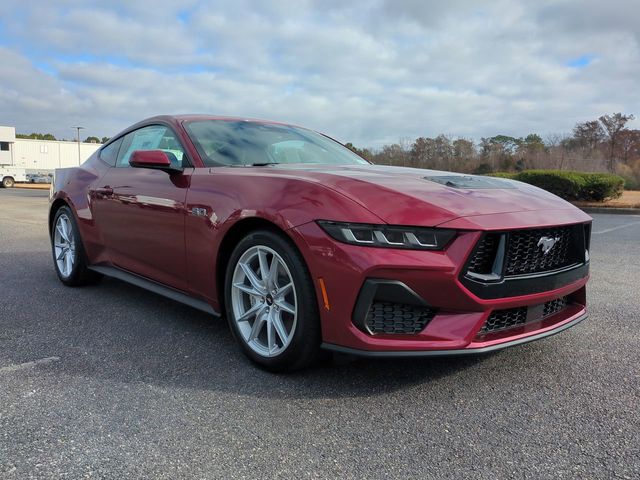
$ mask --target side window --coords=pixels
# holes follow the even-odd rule
[[[122,136],[121,138],[109,144],[100,150],[100,159],[111,166],[116,166],[117,155],[123,140]]]
[[[175,135],[169,128],[159,125],[153,125],[139,129],[124,136],[117,160],[117,167],[129,167],[129,160],[133,152],[139,150],[163,150],[177,167],[181,167],[183,162],[184,155],[184,151]]]

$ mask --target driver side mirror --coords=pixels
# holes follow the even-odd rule
[[[129,163],[133,168],[142,168],[162,170],[171,173],[182,172],[183,170],[175,156],[161,150],[137,150],[132,153]],[[168,157],[170,154],[173,158]]]

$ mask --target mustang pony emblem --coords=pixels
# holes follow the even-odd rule
[[[555,237],[555,238],[543,236],[539,240],[537,246],[542,248],[542,251],[545,256],[560,239],[559,237]]]

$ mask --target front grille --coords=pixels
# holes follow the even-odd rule
[[[365,322],[366,328],[373,334],[415,334],[423,330],[431,319],[435,316],[436,310],[431,308],[391,302],[373,302],[370,307]]]
[[[508,234],[505,268],[505,276],[528,274],[553,270],[567,266],[575,262],[576,255],[572,250],[573,243],[572,238],[573,227],[557,227],[542,229],[513,231]],[[553,247],[545,254],[541,243],[544,237],[555,240]]]
[[[492,269],[494,264],[495,258],[499,243],[500,238],[500,234],[486,234],[480,241],[476,250],[467,267],[468,272],[485,275],[492,273]]]
[[[538,229],[519,230],[497,233],[492,232],[483,235],[468,262],[466,272],[469,277],[486,281],[493,281],[498,280],[502,277],[509,277],[551,271],[582,262],[584,258],[583,237],[585,233],[583,227],[567,226]]]
[[[479,335],[500,331],[522,326],[530,323],[539,321],[560,312],[568,305],[567,297],[562,297],[549,301],[545,303],[528,307],[519,307],[508,309],[493,311],[479,332]]]

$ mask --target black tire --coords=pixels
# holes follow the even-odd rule
[[[316,296],[312,280],[304,259],[292,241],[283,234],[268,230],[257,230],[244,237],[235,248],[230,257],[225,276],[225,304],[226,316],[233,335],[244,353],[254,362],[265,369],[274,372],[293,371],[307,367],[317,359],[320,350],[321,336],[320,321]],[[235,319],[232,303],[232,282],[235,269],[242,255],[250,249],[257,246],[265,246],[272,249],[279,254],[286,264],[295,285],[297,309],[297,322],[289,344],[283,351],[275,356],[264,356],[259,354],[248,345],[243,336]]]
[[[76,220],[71,209],[66,205],[61,207],[56,211],[51,228],[51,246],[54,268],[61,282],[68,286],[75,287],[95,284],[101,280],[103,275],[88,269],[87,258],[80,235]],[[72,226],[72,234],[75,246],[74,261],[71,273],[67,276],[63,275],[58,266],[56,259],[56,253],[54,245],[54,237],[56,227],[59,217],[66,214]]]
[[[8,176],[3,178],[1,183],[3,188],[11,188],[14,186],[15,182],[13,178]]]

